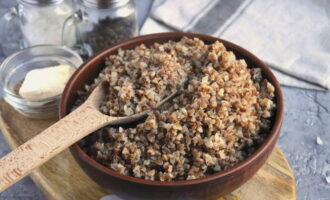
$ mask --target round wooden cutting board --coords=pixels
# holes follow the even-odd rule
[[[49,199],[60,200],[71,200],[75,199],[80,200],[97,200],[108,194],[105,191],[90,179],[80,168],[73,158],[68,150],[65,151],[49,161],[31,174],[33,180]],[[224,200],[296,200],[296,193],[294,177],[291,169],[284,155],[277,146],[266,163],[252,179],[231,194],[219,199]],[[0,99],[0,128],[6,140],[11,148],[15,148],[54,123],[56,120],[34,120],[26,118],[18,113],[6,103]]]

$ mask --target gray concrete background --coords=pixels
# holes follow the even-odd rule
[[[279,141],[279,144],[285,153],[294,171],[297,187],[298,200],[330,200],[330,106],[330,91],[325,92],[299,89],[288,87],[283,87],[285,99],[285,117]],[[0,200],[42,200],[46,198],[31,180],[28,176],[4,192],[0,194]],[[137,1],[137,6],[140,12],[140,19],[143,18],[141,14],[145,15],[150,1]],[[9,152],[8,146],[0,133],[0,157]],[[0,0],[0,14],[13,2],[9,0]]]

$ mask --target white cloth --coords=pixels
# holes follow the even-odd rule
[[[272,67],[281,84],[290,86],[313,89],[330,88],[330,1],[326,0],[213,0],[156,0],[153,7],[151,15],[141,30],[141,34],[179,30],[180,31],[198,32],[208,34],[228,40],[237,44],[247,49],[262,59]]]

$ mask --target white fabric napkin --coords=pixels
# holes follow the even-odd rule
[[[212,0],[156,0],[153,7],[151,15],[141,30],[141,34],[178,30],[183,31],[196,32],[208,34],[231,41],[247,49],[262,59],[272,67],[281,84],[290,86],[313,89],[330,89],[330,1],[326,0]]]

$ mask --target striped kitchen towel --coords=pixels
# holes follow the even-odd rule
[[[151,14],[141,31],[142,34],[171,31],[184,31],[208,34],[228,40],[242,46],[255,54],[262,59],[272,67],[281,84],[296,87],[314,89],[330,89],[330,1],[324,0],[210,0],[155,0]]]

